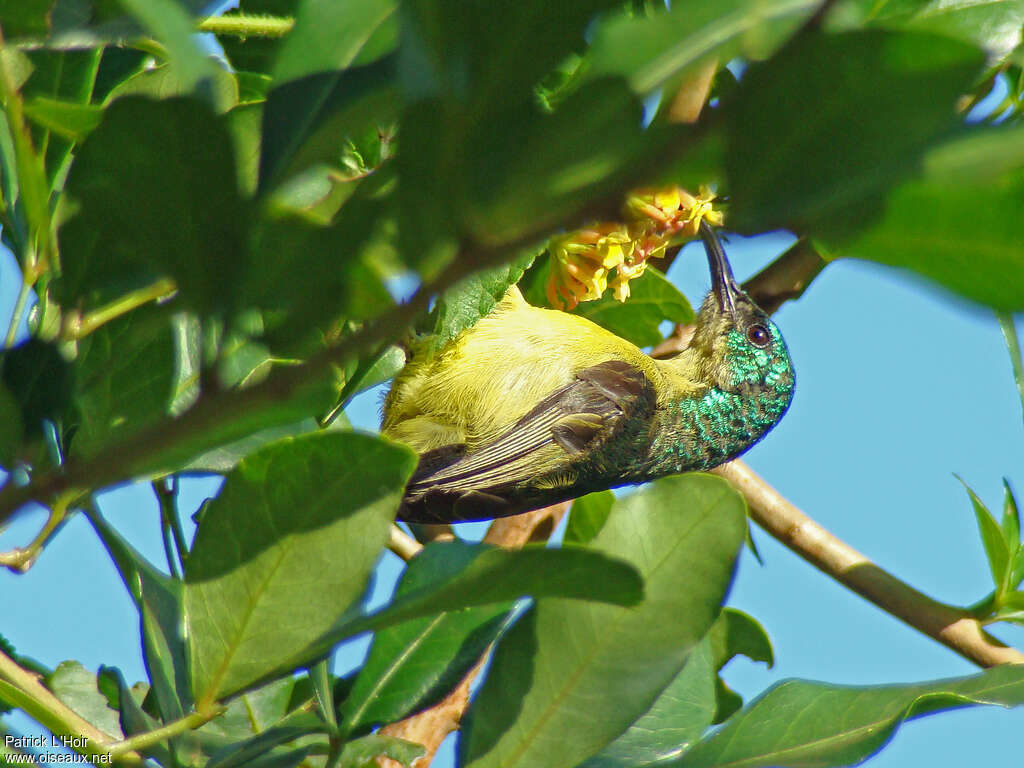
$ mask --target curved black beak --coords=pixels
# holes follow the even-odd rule
[[[734,313],[735,307],[734,298],[741,290],[736,283],[729,263],[717,234],[707,222],[702,220],[699,226],[699,233],[703,241],[707,255],[711,274],[712,288],[715,293],[719,307],[722,312]]]

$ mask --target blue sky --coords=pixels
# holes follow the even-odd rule
[[[801,300],[785,305],[775,317],[790,346],[799,379],[793,405],[781,424],[745,457],[752,466],[807,513],[882,566],[937,599],[967,605],[988,593],[988,572],[967,497],[952,473],[959,473],[993,509],[1001,508],[1001,477],[1024,489],[1024,423],[1001,333],[992,314],[899,271],[864,262],[841,260],[827,268]],[[755,534],[765,565],[745,553],[728,603],[759,618],[773,639],[777,660],[773,670],[738,659],[725,671],[728,683],[749,699],[779,678],[800,677],[850,684],[909,682],[973,673],[972,665],[845,590],[757,530]],[[51,666],[75,658],[93,670],[100,664],[119,665],[130,682],[144,677],[135,614],[115,572],[87,524],[76,518],[63,529],[27,576],[0,572],[0,631],[20,650]],[[932,716],[904,726],[891,746],[869,764],[876,768],[959,765],[972,761],[1005,766],[1018,751],[1024,711],[986,708]],[[155,563],[162,562],[156,506],[146,484],[104,493],[99,502],[111,521]],[[754,273],[791,242],[787,234],[747,239],[732,237],[727,246],[739,279]],[[669,274],[695,304],[708,287],[707,265],[699,245],[688,246]],[[8,318],[17,286],[13,260],[5,252],[0,259],[0,318]],[[373,430],[378,421],[379,391],[363,394],[348,410],[355,425]],[[43,519],[28,513],[0,535],[0,548],[27,542]],[[189,511],[218,488],[215,480],[193,480],[183,484],[182,508]],[[393,556],[387,555],[378,574],[376,599],[383,599],[399,568]],[[1009,642],[1024,646],[1024,632],[997,625],[995,633]],[[339,655],[339,668],[356,663],[365,641]],[[27,718],[17,715],[8,722],[25,733],[39,732]],[[450,744],[434,765],[453,765]]]

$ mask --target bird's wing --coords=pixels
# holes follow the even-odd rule
[[[531,507],[521,505],[530,499],[530,485],[537,485],[538,497],[546,499],[558,490],[551,487],[551,478],[563,473],[572,478],[574,468],[595,448],[620,433],[622,425],[644,405],[652,406],[655,398],[654,388],[643,372],[625,362],[613,360],[582,370],[574,381],[550,394],[499,438],[467,454],[464,446],[448,446],[422,454],[416,474],[409,484],[399,518],[419,522],[447,522],[515,514]],[[565,491],[572,491],[570,478]],[[535,484],[546,479],[546,485]]]

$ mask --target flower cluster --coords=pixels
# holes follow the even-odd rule
[[[721,226],[722,214],[711,205],[716,196],[703,186],[695,197],[677,186],[636,190],[628,199],[624,209],[625,222],[607,222],[597,224],[552,238],[549,244],[551,267],[546,286],[546,294],[551,306],[572,310],[579,302],[598,299],[610,285],[617,300],[624,301],[629,297],[629,281],[643,275],[649,259],[663,256],[667,248],[695,237],[702,219]]]

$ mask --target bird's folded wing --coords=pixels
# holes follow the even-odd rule
[[[418,472],[408,486],[402,517],[408,518],[418,497],[431,496],[430,507],[452,503],[465,493],[481,494],[496,501],[509,489],[572,467],[584,452],[614,436],[623,422],[635,413],[641,402],[653,398],[653,387],[641,371],[623,362],[613,360],[590,367],[580,372],[574,381],[550,394],[496,440],[469,453],[461,446],[449,446],[422,455]],[[429,515],[434,518],[438,509]]]

